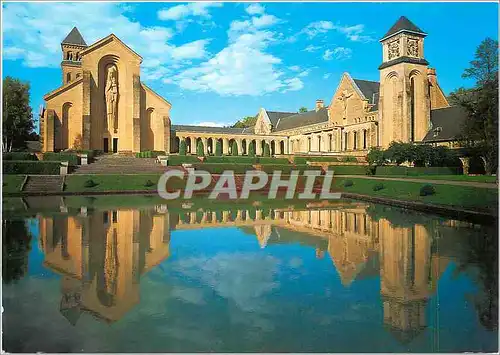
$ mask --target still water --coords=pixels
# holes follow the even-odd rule
[[[498,351],[498,314],[497,234],[495,226],[480,225],[371,204],[340,200],[332,204],[267,206],[260,204],[222,206],[164,205],[152,201],[125,207],[128,197],[120,197],[119,203],[107,203],[104,198],[59,199],[53,204],[28,199],[4,201],[3,240],[3,349],[9,352],[416,352]]]

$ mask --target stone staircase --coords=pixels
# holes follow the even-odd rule
[[[24,192],[39,193],[54,192],[58,192],[62,191],[63,185],[63,176],[53,175],[31,175],[27,177],[27,180],[22,190]]]
[[[137,158],[133,156],[120,154],[115,154],[111,155],[107,155],[97,156],[94,162],[88,165],[84,165],[80,166],[75,170],[74,174],[159,174],[164,173],[167,169],[167,167],[163,166],[156,162],[156,159],[152,158]]]

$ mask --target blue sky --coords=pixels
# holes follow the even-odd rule
[[[439,82],[445,93],[472,83],[461,78],[462,72],[468,65],[478,44],[486,37],[498,38],[498,3],[490,3],[40,3],[3,3],[3,77],[8,75],[30,81],[33,108],[35,113],[43,102],[42,95],[62,85],[60,42],[75,25],[89,45],[113,32],[143,57],[141,79],[173,104],[171,117],[174,124],[198,124],[221,125],[231,124],[242,117],[256,114],[260,108],[296,112],[302,105],[312,109],[317,98],[329,103],[343,72],[349,72],[354,78],[379,81],[378,66],[381,62],[381,47],[378,41],[403,14],[428,34],[425,43],[425,57],[437,71]]]

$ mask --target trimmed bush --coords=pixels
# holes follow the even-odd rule
[[[312,156],[308,157],[300,156],[294,158],[294,163],[297,164],[306,164],[308,160],[309,161],[314,162],[339,162],[339,158],[331,156]]]
[[[10,152],[6,153],[3,153],[3,160],[6,161],[13,161],[11,160],[20,161],[37,161],[38,159],[36,155],[32,153],[26,152]]]
[[[144,151],[142,152],[137,152],[135,156],[138,158],[155,158],[161,155],[165,155],[165,152],[163,151]]]
[[[368,165],[370,166],[365,166],[365,174],[370,176],[375,175],[376,171],[376,168],[378,168],[374,165]]]
[[[214,163],[200,163],[198,164],[193,164],[194,170],[201,170],[209,172],[213,174],[220,174],[227,170],[232,171],[236,174],[243,174],[249,170],[256,170],[251,166],[240,164]]]
[[[456,175],[461,174],[462,169],[457,167],[414,167],[392,166],[378,166],[376,169],[376,175],[405,175],[409,176],[432,175]]]
[[[340,159],[342,160],[340,161],[345,162],[357,162],[357,159],[353,156],[346,156]]]
[[[373,186],[373,191],[379,191],[383,189],[384,189],[384,185],[382,183],[378,183]]]
[[[265,157],[270,157],[271,155],[270,151],[270,147],[268,143],[266,143],[264,144],[263,155]]]
[[[233,141],[231,147],[231,154],[234,158],[234,156],[238,156],[238,145],[236,141]]]
[[[155,186],[156,184],[150,180],[148,179],[145,184],[144,186],[147,187]]]
[[[378,166],[377,165],[375,174],[378,176],[379,175],[407,175],[407,167],[397,166]]]
[[[90,179],[85,181],[84,186],[86,188],[91,188],[98,185],[99,184],[94,181],[95,180]]]
[[[290,164],[287,158],[281,158],[263,157],[259,157],[258,159],[258,163],[263,164]]]
[[[204,155],[204,146],[202,140],[200,139],[197,144],[197,147],[196,152],[198,157],[203,157]]]
[[[262,170],[270,174],[277,170],[281,171],[282,175],[287,174],[285,175],[289,175],[292,171],[297,170],[298,170],[300,174],[307,170],[322,171],[321,167],[309,166],[305,164],[298,165],[284,164],[268,164],[266,165],[262,165]]]
[[[329,166],[329,170],[333,170],[335,175],[365,175],[366,173],[366,166],[358,165],[340,165],[338,166]]]
[[[251,142],[249,145],[248,154],[249,157],[255,157],[256,153],[255,152],[255,142]]]
[[[184,156],[178,155],[170,155],[168,158],[168,165],[171,166],[179,166],[184,163],[200,163],[200,161],[196,156],[188,155]]]
[[[215,155],[215,156],[219,157],[222,156],[222,142],[220,140],[216,140]]]
[[[350,187],[354,185],[353,181],[351,180],[347,180],[345,181],[344,182],[344,187]]]
[[[78,157],[77,153],[65,152],[47,152],[43,154],[43,161],[67,161],[69,165],[73,166],[78,165]]]
[[[8,161],[3,161],[3,174],[22,174],[45,175],[60,175],[60,165],[61,165],[59,161],[17,161],[12,160]]]
[[[257,163],[258,159],[256,157],[238,156],[228,156],[214,157],[210,156],[212,157],[207,157],[206,162],[209,163],[222,163],[226,164],[230,163],[239,164],[252,164]]]
[[[420,196],[428,196],[433,195],[435,194],[435,190],[433,186],[431,185],[425,185],[420,188]]]
[[[186,140],[182,139],[179,146],[179,155],[185,156],[187,152]]]

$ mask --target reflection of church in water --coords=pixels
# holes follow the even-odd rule
[[[425,312],[427,301],[436,291],[437,282],[448,263],[448,258],[437,253],[435,237],[428,227],[417,223],[408,227],[392,224],[388,219],[372,217],[366,204],[350,204],[338,209],[312,209],[299,211],[279,210],[241,210],[233,211],[169,213],[166,206],[157,206],[155,210],[124,210],[83,212],[76,216],[62,216],[40,217],[40,240],[45,256],[45,266],[63,275],[62,284],[61,312],[72,324],[76,323],[82,311],[111,322],[118,320],[139,301],[139,281],[141,276],[169,257],[170,231],[205,228],[212,226],[238,227],[248,233],[255,235],[261,248],[271,244],[296,242],[316,248],[316,257],[321,258],[328,252],[344,286],[365,278],[380,277],[384,323],[400,341],[409,341],[427,326]]]

